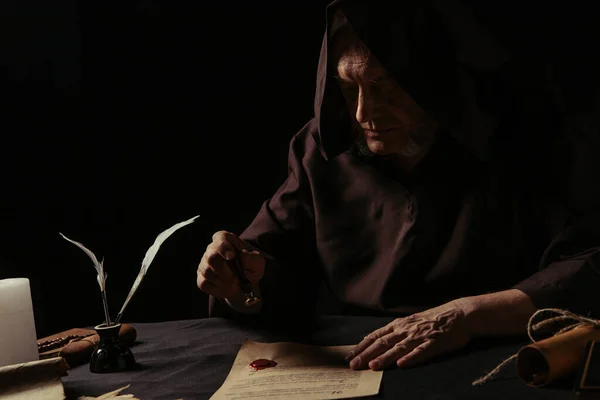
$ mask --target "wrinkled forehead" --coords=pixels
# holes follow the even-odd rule
[[[374,57],[365,44],[352,32],[349,29],[342,32],[340,30],[339,34],[332,43],[332,60],[333,66],[347,65],[362,64],[366,65],[373,61]]]
[[[344,10],[337,8],[333,13],[329,22],[328,39],[329,65],[335,69],[341,64],[350,64],[365,63],[372,67],[384,68],[384,66],[395,69],[397,63],[405,64],[406,48],[397,39],[393,40],[391,36],[396,36],[398,32],[389,32],[379,24],[376,30],[382,29],[387,32],[383,36],[387,38],[383,43],[377,35],[373,37],[371,23],[365,26],[355,14],[361,15],[361,12],[350,12],[351,19],[345,15],[350,10]],[[385,50],[379,49],[382,45]],[[388,60],[389,56],[393,58]]]
[[[330,61],[333,68],[340,75],[350,71],[354,73],[365,74],[372,74],[383,75],[387,73],[375,56],[369,49],[367,45],[362,41],[342,14],[339,11],[333,22],[333,28],[330,37],[331,60]]]
[[[365,80],[363,79],[376,80],[388,77],[388,73],[375,58],[372,54],[365,54],[361,52],[357,52],[352,49],[348,49],[347,51],[343,52],[337,62],[334,73],[337,78],[344,81]]]
[[[402,71],[407,65],[411,57],[411,50],[407,40],[409,26],[408,22],[409,14],[406,10],[396,10],[395,7],[390,7],[386,1],[369,0],[365,1],[357,1],[348,0],[337,2],[336,6],[331,9],[328,24],[328,50],[333,66],[339,61],[342,55],[375,59],[393,75]]]

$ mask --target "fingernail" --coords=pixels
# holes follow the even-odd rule
[[[233,260],[231,259],[235,258],[235,253],[233,251],[229,250],[225,252],[225,259],[228,260]]]
[[[354,358],[354,354],[355,353],[351,352],[347,354],[344,359],[347,363],[348,362],[353,358]]]

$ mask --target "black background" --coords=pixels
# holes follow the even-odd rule
[[[0,2],[0,93],[4,104],[0,110],[0,170],[2,174],[1,209],[0,278],[25,277],[30,278],[38,337],[76,326],[88,326],[102,322],[103,314],[93,265],[81,251],[59,237],[59,232],[86,245],[106,261],[108,298],[112,315],[116,315],[138,271],[143,256],[157,234],[173,224],[199,214],[197,222],[175,233],[162,247],[124,317],[124,321],[156,321],[204,317],[207,313],[207,297],[196,288],[196,267],[213,233],[221,228],[240,233],[286,176],[288,140],[312,117],[315,74],[324,25],[324,2],[176,2],[156,0],[105,2],[6,0]],[[595,24],[593,12],[574,5],[517,6],[485,7],[475,1],[490,27],[507,47],[520,52],[544,52],[552,56],[566,89],[567,106],[589,112],[597,80],[594,35],[587,29]]]
[[[159,1],[86,4],[12,0],[0,4],[2,47],[2,97],[6,103],[2,125],[2,231],[0,277],[29,277],[31,285],[38,337],[71,327],[97,324],[104,319],[93,266],[84,253],[58,236],[60,232],[84,244],[106,261],[108,302],[114,319],[138,271],[142,258],[158,233],[175,223],[199,214],[197,222],[180,230],[164,243],[122,321],[149,321],[204,317],[207,313],[207,297],[196,288],[196,267],[214,231],[224,229],[239,232],[249,224],[261,205],[286,177],[288,141],[311,118],[316,68],[324,26],[324,2],[288,8],[260,2],[177,4]]]

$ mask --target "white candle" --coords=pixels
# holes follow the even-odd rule
[[[29,281],[27,278],[16,278],[10,279],[0,280],[0,367],[7,365],[39,360],[32,302]]]

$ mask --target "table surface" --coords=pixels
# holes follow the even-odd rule
[[[209,399],[224,381],[242,344],[245,339],[263,342],[288,341],[286,337],[248,327],[229,320],[218,318],[151,323],[132,323],[138,334],[136,343],[131,348],[140,366],[139,370],[108,374],[95,374],[90,372],[87,364],[73,368],[63,380],[68,399],[81,395],[97,396],[127,385],[131,385],[124,393],[130,393],[143,400]],[[514,364],[510,364],[500,372],[496,379],[480,386],[472,386],[471,382],[491,370],[503,360],[517,351],[527,341],[510,339],[474,343],[463,350],[421,366],[408,369],[391,369],[384,371],[380,393],[372,398],[381,399],[428,399],[435,400],[458,399],[464,400],[473,399],[505,400],[526,399],[576,399],[574,392],[567,387],[543,388],[533,388],[526,385],[517,377]],[[303,341],[320,345],[347,345],[356,343],[365,335],[391,321],[391,318],[324,316],[320,320],[318,329]]]

